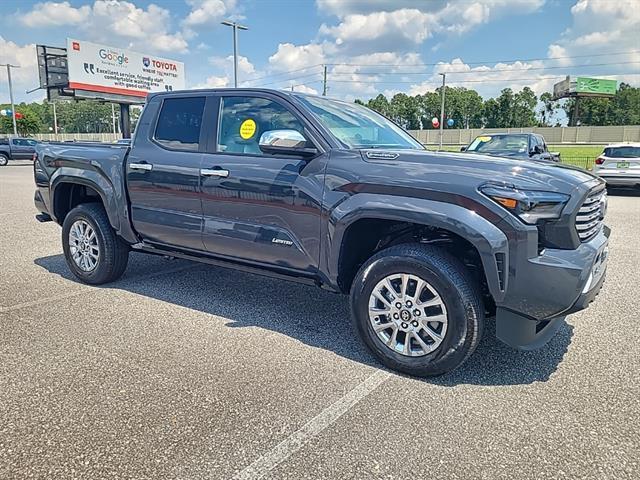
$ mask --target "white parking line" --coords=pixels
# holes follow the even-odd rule
[[[382,370],[378,370],[364,381],[333,404],[315,417],[268,452],[260,457],[233,477],[236,480],[252,480],[262,478],[278,465],[300,449],[309,441],[331,425],[384,382],[391,374]]]

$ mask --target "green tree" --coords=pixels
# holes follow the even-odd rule
[[[542,107],[540,111],[540,126],[553,126],[553,121],[552,120],[556,112],[557,106],[557,102],[553,100],[553,96],[550,92],[545,92],[540,96],[540,100],[542,104]]]

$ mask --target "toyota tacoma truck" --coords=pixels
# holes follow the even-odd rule
[[[350,296],[351,313],[358,335],[378,359],[390,368],[416,376],[437,376],[458,367],[471,355],[481,338],[485,318],[495,316],[497,338],[520,350],[544,346],[562,324],[566,316],[587,307],[603,285],[607,263],[609,229],[603,223],[607,202],[604,181],[585,171],[564,166],[465,153],[431,152],[388,119],[362,106],[321,97],[259,89],[219,89],[150,94],[131,145],[41,144],[34,163],[35,199],[40,221],[52,219],[62,226],[62,246],[69,269],[82,281],[94,285],[115,281],[123,274],[131,251],[181,258],[305,283]]]

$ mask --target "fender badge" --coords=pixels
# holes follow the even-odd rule
[[[388,152],[370,151],[366,151],[366,156],[371,159],[380,159],[391,160],[395,159],[400,155],[397,153]]]

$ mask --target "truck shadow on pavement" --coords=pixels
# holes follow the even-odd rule
[[[313,287],[181,260],[173,260],[133,253],[128,268],[121,280],[98,289],[122,290],[188,308],[219,317],[231,328],[258,327],[286,335],[312,347],[324,349],[354,361],[379,368],[381,364],[361,345],[351,324],[347,297],[327,292]],[[540,350],[529,352],[516,351],[495,339],[495,322],[488,318],[483,338],[475,353],[459,369],[445,376],[422,380],[433,385],[452,386],[463,384],[480,385],[513,385],[547,381],[557,368],[568,348],[573,334],[573,327],[565,324],[550,342]],[[69,271],[62,254],[35,259],[35,264],[72,282],[77,281]]]

